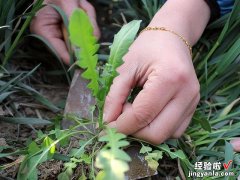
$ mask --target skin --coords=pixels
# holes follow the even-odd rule
[[[64,40],[62,29],[62,21],[61,17],[53,8],[49,6],[46,6],[40,10],[34,18],[31,23],[30,30],[34,33],[42,36],[51,43],[61,58],[66,64],[70,64],[70,57],[67,48],[66,44]],[[67,0],[69,1],[63,0],[45,0],[43,4],[54,4],[60,7],[65,12],[68,17],[70,17],[72,13],[76,8],[80,8],[84,10],[88,15],[90,18],[95,30],[94,32],[95,36],[100,37],[100,31],[97,24],[96,19],[96,15],[94,7],[88,2],[85,0]]]
[[[182,135],[189,124],[196,108],[200,97],[199,92],[199,83],[193,65],[189,50],[180,38],[170,32],[158,31],[146,31],[139,35],[130,48],[128,53],[124,57],[124,64],[118,68],[119,75],[115,78],[105,102],[104,111],[104,119],[110,127],[115,127],[119,132],[139,138],[154,144],[159,144],[170,138],[178,138]],[[153,27],[165,27],[174,31],[185,38],[191,45],[195,44],[201,36],[210,18],[210,10],[206,3],[202,0],[169,0],[164,5],[156,14],[148,26]],[[51,7],[47,6],[42,9],[34,19],[31,25],[32,32],[43,36],[53,45],[65,63],[69,64],[69,57],[62,33],[61,28],[61,18]],[[65,0],[46,0],[45,4],[52,3],[58,5],[70,16],[73,10],[79,7],[86,11],[91,19],[95,30],[95,35],[99,38],[100,32],[96,22],[96,17],[94,9],[86,0],[70,0],[66,2]],[[137,96],[132,104],[125,102],[132,88],[139,86],[143,88]],[[240,139],[238,138],[232,141],[232,145],[236,151],[240,151]]]
[[[111,127],[116,127],[121,133],[130,134],[138,138],[145,140],[154,144],[159,144],[170,138],[179,138],[187,127],[191,119],[199,100],[199,85],[188,48],[177,36],[168,32],[148,31],[143,33],[139,36],[131,47],[128,54],[124,58],[125,63],[118,69],[120,75],[115,79],[107,98],[105,105],[105,119]],[[189,0],[187,1],[173,0],[167,2],[155,16],[149,26],[166,27],[180,34],[192,45],[197,42],[206,26],[210,16],[210,10],[203,0]],[[131,89],[136,86],[144,87],[132,104],[126,104],[125,100]],[[203,15],[199,19],[199,14]]]

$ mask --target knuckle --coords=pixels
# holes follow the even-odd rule
[[[190,84],[190,88],[189,89],[190,93],[193,97],[197,97],[197,98],[199,102],[200,96],[200,85],[198,81],[196,79],[194,82],[188,83]]]
[[[161,136],[159,135],[153,134],[152,133],[149,141],[153,144],[156,145],[158,145],[162,143],[166,140],[168,139],[168,135],[164,134],[161,134]]]
[[[88,11],[92,13],[95,13],[95,7],[94,9],[93,5],[88,2],[87,3],[88,7]]]
[[[140,128],[145,127],[152,121],[153,117],[152,113],[149,111],[144,110],[144,108],[134,108],[133,111],[135,117],[137,122],[139,123],[137,123],[139,127]]]
[[[177,82],[181,82],[182,83],[187,82],[190,78],[191,77],[189,71],[185,68],[179,68],[176,70],[176,74],[175,81]]]
[[[187,83],[190,79],[191,75],[187,69],[186,68],[178,67],[176,68],[175,68],[171,71],[171,75],[168,75],[166,79],[169,83],[174,84],[183,84]]]
[[[107,105],[111,104],[111,103],[114,99],[111,95],[107,95],[105,101],[106,106]]]

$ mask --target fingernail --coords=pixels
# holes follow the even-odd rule
[[[107,125],[107,126],[111,128],[116,128],[117,126],[115,121],[112,122]]]
[[[99,133],[99,137],[105,136],[107,134],[105,130],[103,130]]]
[[[106,116],[104,112],[103,114],[103,122],[106,122],[105,119]]]
[[[108,114],[107,113],[103,113],[103,122],[107,122],[107,120],[108,116],[107,118]]]
[[[96,123],[96,124],[95,128],[98,129],[99,127],[99,123]]]
[[[237,138],[230,141],[231,145],[232,143],[233,148],[235,151],[239,151],[240,149],[240,138]]]

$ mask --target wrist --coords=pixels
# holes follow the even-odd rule
[[[158,27],[165,27],[174,31],[181,35],[192,45],[194,45],[198,40],[201,36],[209,20],[210,16],[210,11],[208,5],[202,0],[187,0],[183,1],[179,0],[168,0],[164,5],[156,14],[149,25],[149,26],[153,27],[157,26]]]

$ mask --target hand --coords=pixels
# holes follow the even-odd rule
[[[52,45],[61,58],[66,64],[70,64],[70,59],[66,44],[65,45],[62,29],[62,20],[60,15],[50,6],[46,6],[40,10],[34,18],[31,23],[30,29],[31,31],[32,32],[42,36],[48,40]],[[89,16],[94,27],[94,33],[99,39],[100,35],[100,31],[97,24],[96,19],[96,14],[94,8],[90,3],[85,0],[67,0],[69,1],[63,0],[45,0],[44,3],[47,4],[54,4],[60,7],[65,12],[68,17],[70,17],[72,13],[76,8],[80,8],[84,10],[88,15]]]
[[[230,141],[231,145],[232,144],[234,151],[239,152],[240,152],[240,138],[238,138],[240,137],[236,138]]]
[[[181,136],[190,122],[200,97],[199,92],[199,85],[192,62],[189,50],[180,38],[170,32],[156,31],[146,31],[139,36],[130,48],[124,59],[124,64],[118,68],[119,75],[115,78],[105,102],[104,113],[104,120],[108,123],[110,127],[115,127],[119,132],[139,138],[154,144],[159,144],[170,138],[177,138]],[[195,0],[183,1],[173,0],[167,2],[164,6],[154,18],[149,26],[166,27],[180,34],[193,44],[198,40],[207,24],[210,14],[208,6],[201,0]],[[125,102],[132,89],[137,86],[144,87],[135,99],[132,104]],[[194,4],[201,10],[192,8]],[[197,13],[203,14],[202,20]],[[182,5],[182,11],[179,10]]]
[[[124,64],[118,70],[120,75],[114,79],[114,81],[106,100],[105,109],[105,119],[111,127],[116,127],[121,133],[130,134],[136,137],[153,143],[158,144],[171,137],[178,138],[184,132],[190,121],[194,112],[199,99],[199,84],[194,69],[188,49],[182,41],[177,37],[167,32],[149,32],[142,33],[131,47],[128,54],[124,58]],[[137,96],[132,104],[125,103],[127,97],[134,86],[144,87]]]

